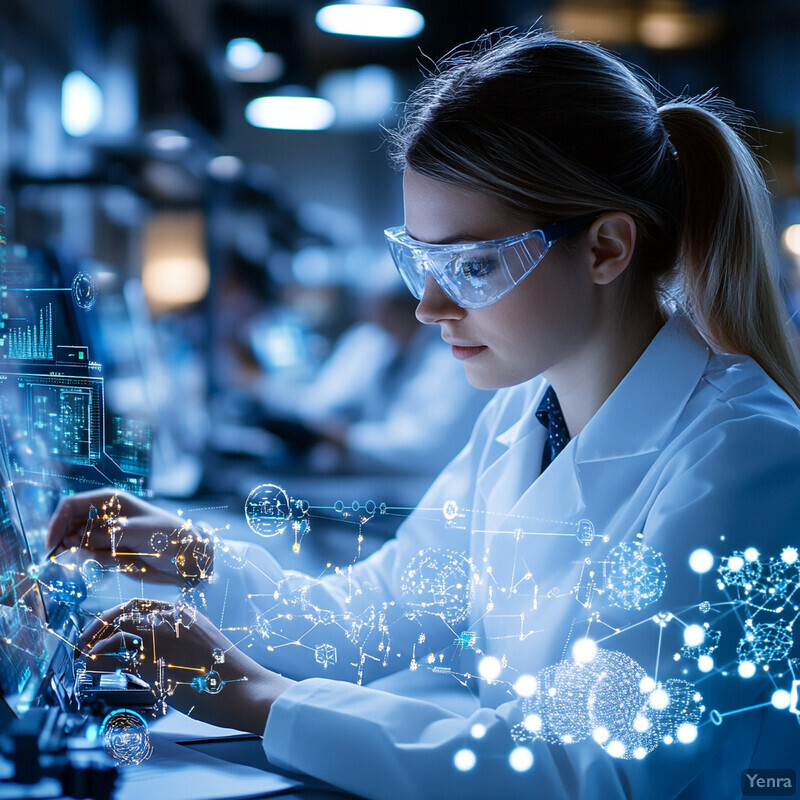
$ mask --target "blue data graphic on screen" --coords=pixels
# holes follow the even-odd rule
[[[5,212],[0,212],[0,442],[16,496],[20,499],[26,532],[35,557],[41,558],[48,518],[61,494],[112,486],[139,494],[145,493],[151,453],[152,428],[145,422],[113,413],[106,406],[106,377],[103,364],[96,360],[96,345],[85,332],[92,330],[83,318],[96,312],[97,288],[94,276],[81,270],[72,274],[51,254],[7,242],[4,227]]]

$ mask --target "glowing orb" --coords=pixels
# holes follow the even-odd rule
[[[639,542],[623,542],[612,549],[604,563],[605,586],[610,604],[629,610],[641,610],[659,599],[663,592],[666,580],[666,567],[661,554],[650,547]]]
[[[288,495],[281,487],[271,484],[262,484],[251,491],[245,503],[245,515],[248,525],[253,532],[260,536],[267,538],[283,534],[288,528],[292,520],[292,512]]]
[[[713,566],[714,558],[711,552],[704,548],[698,548],[691,553],[689,559],[689,565],[692,570],[699,574],[707,573]]]
[[[99,735],[106,753],[112,759],[119,765],[136,765],[149,758],[153,750],[150,739],[149,729],[144,718],[134,711],[126,709],[117,709],[106,716],[101,725]]]
[[[455,753],[453,760],[456,769],[463,772],[473,769],[477,761],[475,753],[471,750],[465,748],[460,750]]]
[[[401,576],[402,603],[406,617],[415,618],[424,615],[438,616],[447,624],[452,625],[465,621],[470,613],[473,596],[473,584],[474,567],[468,558],[454,550],[432,548],[420,551],[408,564]]]

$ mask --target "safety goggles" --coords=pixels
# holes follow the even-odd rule
[[[384,233],[394,262],[407,287],[417,299],[422,299],[427,275],[430,274],[448,296],[460,307],[474,309],[485,307],[499,300],[533,271],[558,239],[585,226],[595,219],[598,215],[588,215],[559,222],[518,235],[493,240],[455,244],[429,244],[412,239],[403,226],[386,229]]]

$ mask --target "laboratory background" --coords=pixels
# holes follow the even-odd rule
[[[385,511],[414,508],[433,476],[460,450],[490,393],[471,388],[437,331],[415,321],[415,301],[396,274],[382,231],[403,221],[401,177],[388,166],[385,132],[397,124],[404,100],[436,60],[458,45],[501,27],[548,27],[566,36],[598,41],[655,76],[670,93],[694,95],[713,87],[753,117],[748,135],[770,182],[786,303],[800,324],[800,6],[797,0],[472,0],[326,3],[320,0],[2,0],[0,7],[0,196],[5,254],[0,349],[4,362],[40,363],[35,416],[54,461],[68,465],[70,491],[113,484],[195,517],[223,535],[266,544],[284,565],[305,569],[370,553],[392,534],[401,515]],[[260,488],[285,508],[288,534],[268,538],[247,521],[247,502]]]

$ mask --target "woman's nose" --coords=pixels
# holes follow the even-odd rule
[[[425,324],[435,324],[445,320],[460,319],[466,314],[465,310],[454,302],[444,291],[429,273],[426,280],[423,296],[418,305],[415,313],[418,320]]]

